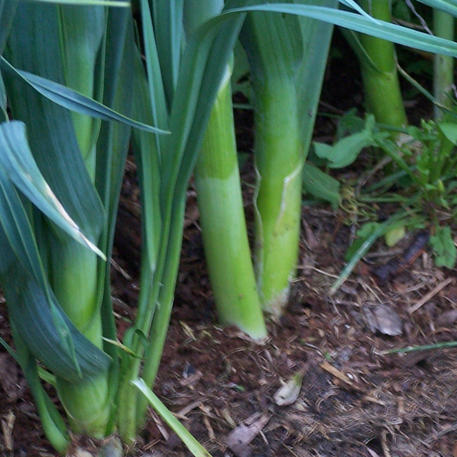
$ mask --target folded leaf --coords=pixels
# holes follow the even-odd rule
[[[83,234],[78,226],[66,211],[53,192],[41,173],[30,150],[26,137],[25,126],[22,122],[14,121],[0,124],[0,165],[4,172],[3,176],[11,180],[19,190],[49,218],[78,242],[86,246],[104,258],[104,254]]]
[[[338,208],[341,198],[339,191],[340,187],[339,181],[329,175],[313,165],[309,163],[305,163],[303,167],[303,183],[304,189],[315,197],[329,202],[333,208]]]

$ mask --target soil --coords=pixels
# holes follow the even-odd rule
[[[389,349],[457,340],[457,271],[434,268],[430,253],[425,248],[380,283],[375,271],[393,258],[400,264],[416,234],[412,234],[391,250],[381,242],[376,245],[337,292],[331,297],[328,292],[344,265],[344,254],[354,235],[355,215],[346,209],[332,210],[324,205],[304,207],[297,279],[293,282],[289,306],[280,320],[268,322],[269,338],[258,344],[234,328],[221,328],[216,325],[212,295],[205,266],[195,195],[191,188],[189,195],[181,263],[173,314],[155,392],[213,456],[262,457],[457,457],[457,350],[452,348],[404,353],[386,354]],[[55,456],[43,435],[34,405],[19,369],[7,352],[0,352],[0,455],[20,457]],[[113,268],[113,292],[120,331],[125,319],[131,317],[138,292],[138,255],[140,244],[138,193],[134,175],[135,165],[129,160],[122,196]],[[146,427],[135,446],[128,450],[132,456],[154,457],[191,455],[173,434],[151,410]],[[328,70],[322,110],[345,109],[361,103],[360,85],[348,82],[358,80],[356,64],[337,71],[336,65]],[[242,121],[243,151],[252,149],[250,112],[242,112],[237,118]],[[316,135],[322,140],[333,135],[335,122],[323,117],[318,119]],[[5,304],[0,304],[0,337],[10,341]],[[253,181],[249,160],[243,172],[244,181]],[[246,208],[248,216],[252,211],[250,190],[246,187]],[[302,380],[299,392],[291,381],[297,375]],[[335,85],[343,77],[351,91]],[[353,179],[360,171],[352,170],[342,177]],[[389,212],[389,207],[374,210]]]

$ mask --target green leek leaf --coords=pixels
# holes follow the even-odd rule
[[[106,256],[82,233],[78,226],[72,219],[66,211],[55,195],[39,170],[28,145],[25,130],[25,126],[22,122],[16,121],[0,124],[0,165],[11,180],[31,202],[35,204],[41,211],[73,238],[77,241],[91,249],[103,258]]]
[[[8,274],[14,275],[21,278],[20,288],[15,282],[2,279],[2,284],[7,302],[10,317],[20,335],[27,345],[31,353],[56,375],[71,382],[75,382],[84,378],[93,376],[109,368],[110,358],[86,339],[74,326],[51,295],[52,304],[49,302],[49,298],[44,292],[42,287],[16,261],[9,264]],[[2,230],[0,230],[0,242],[2,246],[2,254],[7,255],[7,241]]]
[[[91,6],[98,6],[115,7],[126,8],[131,6],[130,2],[126,1],[118,0],[31,0],[37,3],[46,3],[67,5],[71,5],[80,6],[84,5]]]
[[[165,130],[150,126],[129,118],[113,110],[94,100],[58,83],[31,73],[17,69],[4,58],[0,57],[0,63],[4,69],[18,77],[48,99],[61,106],[70,110],[104,120],[121,122],[133,127],[154,133],[163,134],[170,133]]]
[[[2,54],[5,46],[10,29],[12,23],[14,18],[15,11],[17,6],[18,0],[0,0],[0,55]]]
[[[435,9],[441,10],[450,14],[456,17],[457,17],[457,1],[455,0],[418,0],[419,2],[429,6]]]
[[[453,56],[457,56],[457,43],[452,41],[440,38],[387,22],[378,20],[377,23],[360,14],[329,8],[305,5],[269,3],[270,4],[243,7],[226,10],[225,15],[251,11],[268,11],[280,13],[294,14],[328,22],[352,30],[414,48],[429,52]],[[221,21],[224,14],[214,20]]]

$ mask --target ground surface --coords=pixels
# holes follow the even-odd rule
[[[387,355],[383,351],[414,345],[457,340],[457,284],[455,271],[435,269],[427,249],[419,251],[415,259],[380,283],[375,273],[378,267],[393,259],[402,260],[409,245],[418,239],[414,233],[390,251],[379,242],[337,293],[330,297],[328,291],[344,265],[344,253],[354,234],[354,214],[346,209],[333,211],[325,206],[303,207],[301,248],[297,278],[293,284],[289,307],[279,322],[269,322],[269,339],[261,344],[251,341],[235,329],[215,327],[211,293],[205,267],[195,197],[190,191],[184,243],[174,311],[162,364],[155,391],[213,456],[264,457],[359,457],[457,457],[457,348]],[[0,351],[0,456],[54,456],[53,452],[43,437],[37,415],[23,378],[12,359]],[[130,315],[137,296],[136,280],[138,270],[139,224],[131,223],[138,216],[137,191],[133,177],[134,165],[129,163],[129,173],[124,188],[116,246],[116,264],[113,268],[113,290],[119,315]],[[152,412],[146,428],[131,454],[138,457],[185,456],[190,454]],[[337,94],[348,94],[332,84],[332,66],[326,86],[323,109],[331,109],[339,97],[339,109],[346,109],[362,101],[358,85],[345,99]],[[290,404],[279,405],[277,391],[296,374],[304,378],[299,393],[282,390]],[[318,125],[319,140],[331,139],[333,125],[322,118]],[[0,303],[0,336],[9,340],[5,305]],[[338,70],[337,81],[354,81],[353,74]],[[244,172],[245,180],[253,179],[248,165]],[[243,138],[245,151],[250,149],[250,139]],[[248,216],[252,210],[248,193],[246,199]]]

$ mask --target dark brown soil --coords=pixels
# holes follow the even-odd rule
[[[336,213],[325,207],[307,207],[303,209],[303,233],[297,278],[294,282],[289,307],[279,322],[269,322],[269,338],[261,344],[252,341],[235,329],[216,327],[212,296],[206,272],[194,193],[190,191],[182,256],[174,310],[159,376],[154,390],[157,394],[213,456],[262,457],[457,457],[457,349],[444,349],[387,355],[384,351],[395,348],[457,340],[457,289],[456,272],[434,268],[431,255],[425,250],[414,262],[392,276],[381,287],[375,280],[373,268],[403,254],[412,237],[390,251],[379,242],[335,295],[329,296],[328,291],[344,265],[344,253],[353,236],[354,215],[342,209]],[[30,457],[55,455],[43,436],[37,414],[23,377],[11,357],[0,351],[0,456]],[[130,161],[121,205],[113,271],[113,288],[116,310],[120,315],[130,316],[137,296],[138,254],[140,245],[139,210],[133,165]],[[190,456],[176,436],[151,411],[147,425],[131,455],[141,457]],[[347,68],[333,78],[331,67],[327,78],[323,110],[333,109],[338,94],[350,92],[332,87],[332,81],[354,80],[354,68]],[[304,375],[299,395],[287,405],[278,405],[274,394],[296,374]],[[0,302],[0,336],[10,342],[5,304]],[[323,138],[333,134],[334,124],[325,117],[319,120],[317,135]],[[250,115],[244,114],[243,142],[247,151],[253,140],[249,137]],[[343,101],[343,109],[361,103],[360,86],[351,91],[356,96]],[[246,199],[248,215],[251,211],[248,189]],[[249,181],[253,175],[247,168],[244,177]],[[124,324],[119,320],[120,332]]]
[[[371,273],[374,265],[385,263],[409,243],[390,253],[380,245],[379,251],[372,253],[336,294],[330,298],[327,292],[344,264],[343,257],[352,230],[344,224],[346,215],[319,208],[305,208],[303,215],[303,238],[297,279],[294,283],[289,308],[280,321],[269,323],[269,339],[262,344],[255,343],[235,329],[222,329],[213,324],[212,299],[204,264],[194,199],[191,195],[175,308],[160,372],[155,391],[196,437],[215,456],[234,455],[226,445],[232,430],[245,424],[260,428],[252,437],[252,442],[237,448],[238,456],[371,456],[457,456],[457,353],[455,349],[414,352],[407,355],[383,355],[384,350],[434,342],[457,340],[457,286],[454,272],[435,269],[426,251],[406,270],[399,273],[380,288]],[[43,437],[35,410],[20,372],[8,354],[0,353],[2,442],[4,455],[25,456],[55,455]],[[174,434],[151,412],[147,426],[132,454],[136,456],[189,456]],[[274,400],[276,391],[296,373],[304,373],[300,396],[290,405],[278,406]],[[135,281],[121,281],[118,266],[114,272],[118,311],[136,299]],[[390,315],[396,312],[401,322],[401,335],[391,336],[381,333],[398,324],[388,320],[377,331],[370,317],[384,306]],[[118,257],[118,263],[133,277],[137,267],[127,258]],[[139,230],[131,230],[132,224],[127,224],[130,235],[123,230],[125,239],[133,246]],[[0,335],[8,340],[4,305],[2,305]],[[123,211],[131,211],[132,205],[123,204]],[[422,299],[431,291],[428,301]],[[11,445],[14,453],[6,452]]]

